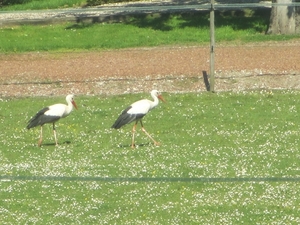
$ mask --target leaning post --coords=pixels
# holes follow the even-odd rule
[[[215,71],[214,67],[215,61],[214,62],[215,55],[214,51],[215,43],[215,27],[214,23],[215,17],[214,10],[215,12],[214,5],[214,0],[211,0],[210,18],[210,77],[210,91],[213,92],[214,92],[215,76]]]

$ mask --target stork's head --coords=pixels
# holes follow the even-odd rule
[[[74,100],[74,95],[72,94],[70,94],[66,96],[66,100],[68,104],[69,102],[72,103],[73,106],[77,109],[78,109],[76,104]]]
[[[156,96],[158,98],[162,101],[165,102],[164,98],[162,96],[159,91],[156,90],[152,90],[151,93],[152,96]]]

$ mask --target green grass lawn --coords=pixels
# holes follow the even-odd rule
[[[121,23],[107,24],[109,23],[65,23],[53,25],[32,25],[8,26],[0,28],[0,52],[3,53],[39,51],[78,51],[143,47],[187,45],[199,45],[208,44],[210,40],[209,29],[209,11],[204,12],[192,13],[180,13],[169,15],[154,14],[145,16],[131,16]],[[300,38],[296,35],[264,35],[269,22],[270,11],[260,10],[240,14],[230,14],[222,12],[216,12],[216,39],[217,43],[225,42],[240,43],[268,41],[279,41]]]
[[[2,180],[0,184],[0,208],[2,224],[180,224],[298,224],[300,220],[300,192],[298,183],[281,181],[277,182],[264,181],[236,182],[195,182],[151,181],[146,178],[265,178],[276,177],[299,178],[300,161],[299,146],[300,129],[298,112],[300,107],[300,91],[254,91],[237,93],[227,92],[214,94],[210,93],[176,94],[164,93],[164,97],[168,102],[160,105],[145,117],[144,124],[147,130],[162,144],[158,147],[153,145],[139,129],[136,139],[137,149],[130,148],[132,126],[128,125],[120,130],[109,129],[121,111],[129,104],[141,98],[148,98],[149,93],[114,96],[77,96],[76,101],[79,109],[66,118],[57,123],[59,146],[55,148],[51,125],[44,125],[44,146],[36,147],[40,129],[26,130],[26,121],[44,106],[59,102],[64,102],[64,97],[42,98],[0,99],[0,122],[2,129],[0,136],[0,176],[27,177],[39,177],[44,178],[39,180]],[[129,178],[123,181],[84,180],[84,178]],[[132,182],[130,178],[145,178],[145,180]],[[69,177],[78,177],[82,180],[70,180]],[[52,180],[53,176],[62,180]]]

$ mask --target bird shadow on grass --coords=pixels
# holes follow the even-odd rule
[[[149,141],[148,143],[136,144],[135,143],[135,148],[149,146],[150,145]],[[131,147],[131,144],[125,144],[127,145],[123,144],[118,145],[119,148],[124,148]]]
[[[68,145],[72,143],[71,141],[65,141],[61,143],[58,143],[58,146],[67,144]],[[53,143],[43,143],[42,146],[54,146],[57,144]]]

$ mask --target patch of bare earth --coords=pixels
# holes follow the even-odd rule
[[[210,57],[209,46],[169,47],[145,48],[106,51],[71,53],[48,53],[4,54],[0,55],[0,97],[6,97],[64,95],[71,93],[78,95],[92,95],[105,94],[110,95],[127,93],[146,92],[155,89],[167,92],[195,92],[206,91],[202,71],[209,71],[209,61]],[[217,45],[215,49],[215,91],[231,91],[255,89],[300,89],[300,40],[286,42],[238,45]]]

